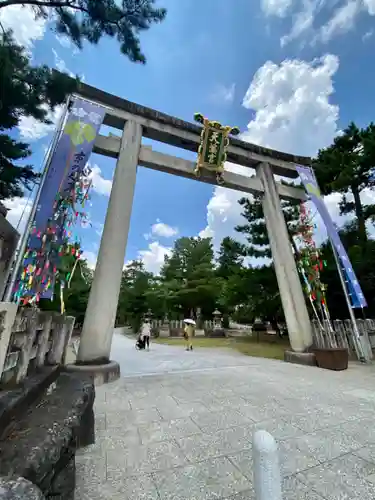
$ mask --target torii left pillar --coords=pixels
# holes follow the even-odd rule
[[[70,365],[69,369],[89,372],[94,375],[96,384],[110,381],[119,377],[120,371],[119,365],[114,361],[110,361],[110,354],[124,262],[132,209],[138,161],[140,150],[142,134],[141,126],[134,121],[128,120],[125,125],[121,141],[121,145],[114,176],[94,277],[91,289],[81,336],[76,365]]]

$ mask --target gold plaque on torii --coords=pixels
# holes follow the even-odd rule
[[[194,171],[199,178],[201,169],[205,169],[216,172],[216,176],[218,184],[223,184],[224,182],[223,174],[224,170],[224,166],[227,158],[227,149],[229,145],[229,135],[237,135],[241,132],[238,127],[224,126],[216,121],[211,121],[198,112],[194,116],[194,120],[204,125],[201,135],[201,142],[198,151],[198,157],[196,167]]]

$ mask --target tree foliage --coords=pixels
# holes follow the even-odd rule
[[[175,313],[179,312],[184,315],[196,314],[196,309],[201,307],[203,314],[212,312],[215,306],[215,298],[218,292],[217,283],[213,260],[214,256],[211,238],[189,238],[185,237],[176,240],[171,256],[165,258],[165,263],[161,271],[161,279],[168,291],[169,299],[169,305]]]
[[[245,197],[240,199],[239,203],[244,209],[241,215],[245,218],[246,223],[238,226],[234,229],[238,232],[246,236],[247,244],[246,253],[249,257],[260,258],[270,258],[272,257],[266,223],[264,217],[261,195],[253,195],[253,198]],[[291,243],[293,246],[293,237],[298,231],[299,205],[286,200],[281,200],[281,204],[284,216],[286,222]]]
[[[354,123],[350,123],[343,133],[337,136],[331,146],[320,151],[314,163],[314,170],[322,192],[325,196],[334,192],[341,193],[340,210],[341,215],[354,214],[358,222],[358,237],[364,244],[367,240],[366,220],[374,221],[375,213],[375,205],[364,206],[361,200],[361,195],[365,189],[374,186],[373,174],[375,165],[375,126],[372,122],[365,128],[359,129]]]
[[[237,252],[231,251],[238,246],[234,240],[228,239],[223,242],[217,260],[213,254],[210,239],[196,240],[190,237],[177,240],[171,256],[167,258],[159,276],[155,276],[145,270],[142,262],[135,261],[125,268],[123,274],[116,321],[118,325],[131,324],[136,332],[143,318],[150,309],[154,318],[161,319],[167,316],[171,319],[178,319],[196,313],[198,307],[202,309],[203,317],[211,320],[213,310],[218,307],[224,316],[229,315],[235,320],[245,323],[251,323],[257,318],[274,323],[284,321],[280,295],[274,269],[272,264],[258,267],[246,266]],[[355,223],[350,223],[340,233],[341,239],[348,252],[354,268],[368,302],[368,314],[371,318],[375,313],[375,241],[369,240],[364,254],[360,246],[352,243],[356,241],[357,228]],[[332,319],[346,319],[348,315],[346,304],[330,245],[326,242],[321,245],[322,258],[328,262],[322,274],[322,280],[327,286],[327,301]],[[73,304],[82,299],[86,301],[88,296],[73,288],[69,302]]]
[[[153,24],[162,21],[166,15],[166,8],[154,8],[155,0],[125,0],[119,1],[111,0],[0,0],[0,9],[13,5],[31,6],[34,10],[36,17],[51,18],[52,12],[55,29],[58,33],[68,36],[80,50],[85,39],[90,43],[97,44],[103,36],[117,39],[120,45],[121,52],[134,62],[146,63],[146,59],[141,50],[140,44],[139,33],[148,29]]]
[[[0,36],[0,66],[1,70],[0,89],[0,200],[23,195],[23,188],[31,189],[39,176],[33,172],[32,166],[23,164],[25,159],[32,154],[28,144],[13,138],[7,131],[17,127],[22,116],[31,117],[45,123],[50,123],[48,116],[48,111],[64,101],[66,94],[74,90],[75,86],[66,76],[54,72],[46,66],[34,67],[30,65],[29,57],[23,48],[19,46],[13,41],[11,32],[2,32]]]
[[[133,261],[123,269],[117,313],[116,322],[121,325],[129,323],[133,326],[134,331],[138,331],[142,318],[146,313],[149,307],[146,293],[150,290],[150,282],[152,275],[145,271],[142,261]]]
[[[217,275],[221,278],[228,279],[234,274],[236,274],[241,271],[246,253],[245,247],[237,241],[229,237],[225,237],[222,241],[220,246],[219,253],[217,261],[218,266],[217,269]]]
[[[9,132],[20,124],[20,117],[31,117],[43,123],[50,123],[49,112],[64,101],[67,95],[75,91],[77,83],[68,78],[67,75],[56,72],[44,65],[38,67],[31,65],[29,53],[15,42],[10,31],[1,30],[0,35],[0,66],[1,70],[0,87],[0,200],[23,196],[25,189],[31,189],[38,180],[39,176],[33,172],[33,167],[25,162],[31,154],[29,145],[13,137]],[[19,5],[33,7],[36,17],[47,17],[54,22],[55,29],[58,33],[66,35],[80,49],[84,40],[96,45],[103,36],[115,38],[120,45],[121,52],[134,62],[146,63],[146,59],[140,48],[139,32],[146,30],[154,23],[160,22],[165,18],[166,9],[154,7],[154,0],[124,0],[120,3],[116,0],[0,0],[0,11],[12,5]]]

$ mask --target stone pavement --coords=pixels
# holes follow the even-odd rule
[[[366,500],[375,499],[375,413],[374,367],[353,365],[345,372],[333,372],[258,358],[251,358],[227,351],[201,349],[185,353],[184,348],[152,345],[150,352],[136,352],[133,340],[115,336],[112,357],[121,363],[122,377],[119,381],[97,388],[96,405],[97,442],[77,455],[77,485],[76,500],[139,500],[198,500],[209,499],[246,500],[253,499],[251,434],[258,428],[268,430],[278,441],[282,471],[284,500]]]

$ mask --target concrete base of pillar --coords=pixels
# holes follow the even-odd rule
[[[94,382],[95,386],[106,384],[114,381],[120,378],[120,366],[117,362],[113,361],[109,361],[109,363],[97,365],[93,364],[92,365],[70,364],[65,367],[68,372],[72,372],[81,373],[87,374],[93,377]]]
[[[288,350],[284,352],[284,361],[286,362],[310,366],[317,366],[315,355],[314,353],[305,353],[290,351],[288,351]]]

